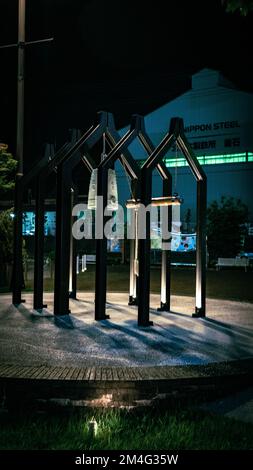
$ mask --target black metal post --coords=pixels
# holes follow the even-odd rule
[[[70,259],[69,255],[70,251],[70,236],[71,214],[71,173],[67,164],[60,164],[57,168],[57,186],[56,209],[56,243],[55,266],[54,304],[54,315],[65,315],[69,313],[69,269]]]
[[[72,227],[74,220],[73,216],[71,214],[70,242],[70,276],[69,297],[76,300],[77,300],[77,283],[76,262],[77,250],[76,243],[76,239],[73,237],[72,232]],[[75,186],[72,190],[71,195],[71,208],[73,209],[74,206],[77,202],[77,189]]]
[[[36,181],[36,202],[35,225],[35,241],[34,264],[34,297],[33,299],[34,309],[39,310],[47,307],[47,305],[43,303],[43,284],[44,262],[44,190],[43,175],[40,175]]]
[[[19,180],[17,177],[15,187],[14,213],[14,233],[13,256],[13,261],[12,284],[12,301],[15,306],[25,301],[21,297],[21,293],[24,281],[23,276],[23,270],[22,247],[22,220],[23,216],[22,212],[23,200],[23,190]]]
[[[170,245],[170,249],[162,249],[162,254],[161,277],[161,301],[160,308],[156,309],[159,311],[170,311],[171,284],[171,244],[171,240],[163,240],[162,238],[162,243],[167,243]],[[172,193],[172,180],[171,176],[167,179],[163,179],[163,196],[170,196]],[[165,210],[168,210],[168,230],[171,234],[172,212],[172,206],[167,206]],[[163,211],[163,208],[159,209]]]
[[[106,298],[107,276],[107,269],[106,265],[107,259],[107,240],[104,233],[104,229],[106,218],[104,214],[105,208],[107,205],[107,190],[108,172],[106,168],[99,166],[97,172],[97,195],[98,197],[96,211],[96,263],[95,286],[95,320],[99,321],[100,320],[108,319],[110,315],[106,315]]]
[[[77,245],[76,240],[72,234],[72,227],[74,222],[74,218],[71,213],[70,241],[70,262],[69,285],[69,298],[77,300],[77,272],[76,267]],[[78,189],[76,185],[72,181],[71,198],[71,211],[76,203],[77,205],[78,193]],[[71,142],[74,146],[81,136],[81,131],[78,129],[71,129]]]
[[[146,327],[154,324],[149,319],[150,286],[150,212],[146,210],[146,234],[145,238],[139,238],[139,285],[138,308],[138,325]],[[141,176],[141,200],[142,204],[146,207],[151,203],[152,192],[152,172],[148,170],[142,171]]]
[[[197,183],[197,227],[196,234],[197,238],[196,255],[196,303],[195,312],[192,317],[205,317],[206,311],[206,216],[207,194],[207,186],[206,177],[202,177]]]
[[[195,313],[191,316],[196,317],[204,317],[206,312],[206,217],[207,195],[207,178],[202,168],[192,150],[183,132],[183,121],[179,119],[180,132],[178,136],[178,143],[186,159],[197,182],[197,226],[196,233],[197,237],[196,252],[196,302]]]

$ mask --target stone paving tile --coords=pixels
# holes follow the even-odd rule
[[[31,379],[34,380],[45,378],[44,377],[44,376],[48,369],[46,366],[39,366],[32,368],[26,367],[26,371],[25,369],[22,373],[22,378],[27,379],[33,378]]]
[[[22,376],[23,375],[26,377],[30,378],[33,373],[37,370],[37,368],[21,367],[17,368],[16,366],[16,368],[12,370],[11,378],[18,378]],[[8,376],[10,377],[10,375],[8,372]]]
[[[87,368],[85,376],[85,380],[89,380],[90,378],[91,372],[91,368],[89,368],[91,367]]]
[[[80,372],[80,368],[73,368],[73,374],[72,372],[71,380],[77,380],[77,378]]]
[[[95,368],[95,379],[96,381],[100,381],[102,378],[102,372],[101,368]]]
[[[132,381],[133,379],[133,377],[131,373],[130,368],[125,368],[124,371],[124,377],[126,381]]]
[[[117,368],[117,372],[119,380],[122,381],[120,380],[125,380],[124,373],[124,372],[123,368]]]
[[[95,380],[96,372],[96,368],[94,367],[92,367],[90,373],[89,380],[92,381],[90,380]]]
[[[102,381],[106,381],[107,379],[107,375],[106,370],[107,369],[103,368],[101,370],[101,379]]]
[[[48,380],[54,380],[58,378],[59,372],[59,367],[52,367],[51,372],[48,377]]]
[[[0,376],[5,374],[7,372],[10,367],[13,367],[9,364],[4,364],[6,365],[1,365],[0,368]]]
[[[67,367],[63,368],[62,369],[62,370],[58,378],[62,380],[65,380],[65,378],[69,370],[69,368]]]
[[[49,371],[48,372],[48,367],[46,366],[41,366],[43,367],[39,368],[38,375],[37,375],[32,378],[36,378],[38,380],[42,380],[42,379],[44,380],[47,375]],[[28,374],[28,370],[25,375],[25,378],[27,378]]]
[[[82,381],[87,380],[86,377],[88,368],[82,368],[81,370],[80,368],[79,376],[78,374],[77,380]]]
[[[31,372],[29,367],[27,372],[27,367],[24,367],[20,366],[12,369],[11,370],[11,375],[10,375],[10,371],[9,369],[8,374],[9,378],[10,376],[15,378],[21,378],[28,372],[30,376],[30,374]]]
[[[39,367],[38,366],[37,371],[34,372],[32,378],[35,379],[39,378],[41,371]]]
[[[113,379],[114,381],[118,381],[120,380],[119,378],[118,371],[116,367],[113,367],[112,370]]]
[[[113,375],[112,370],[113,369],[109,368],[104,369],[106,370],[106,380],[112,381],[113,379]]]
[[[43,373],[43,380],[47,380],[50,376],[52,372],[52,369],[54,368],[50,367],[45,367],[45,369]]]
[[[138,377],[135,371],[134,372],[134,368],[130,367],[128,370],[129,376],[130,374],[130,379],[133,380],[138,380]]]
[[[73,368],[68,367],[65,375],[64,380],[70,380],[73,372]]]
[[[12,377],[18,369],[19,368],[15,365],[12,365],[8,367],[7,370],[4,371],[4,375],[2,376],[8,377]]]
[[[136,376],[136,380],[142,380],[142,376],[140,371],[139,368],[135,367],[133,368],[132,369],[132,370]]]

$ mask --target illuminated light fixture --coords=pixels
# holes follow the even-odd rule
[[[118,191],[117,186],[116,173],[114,169],[108,169],[108,177],[107,200],[107,209],[114,211],[118,210]],[[96,209],[97,205],[97,176],[98,170],[93,168],[91,175],[89,187],[88,198],[88,209]],[[105,139],[105,134],[103,134],[103,148],[101,156],[101,163],[107,156],[105,152],[106,151],[105,144],[106,144]]]
[[[141,207],[141,203],[139,199],[138,200],[132,199],[130,199],[126,201],[126,208],[131,209],[136,209],[140,207]]]
[[[86,255],[82,255],[82,272],[85,272],[87,269]]]
[[[154,206],[163,206],[180,205],[183,201],[184,200],[177,195],[173,196],[169,196],[152,198],[151,201],[151,205]],[[141,201],[139,200],[131,199],[126,201],[126,207],[129,209],[136,209],[140,207],[141,207]]]
[[[88,432],[90,437],[96,437],[98,430],[98,424],[94,417],[88,422]]]

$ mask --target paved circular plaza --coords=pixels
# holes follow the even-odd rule
[[[156,312],[159,301],[159,295],[151,295],[151,319],[155,325],[148,328],[137,327],[137,307],[128,307],[128,294],[108,293],[107,312],[111,319],[99,322],[94,321],[94,295],[90,293],[78,293],[79,301],[70,300],[71,315],[62,317],[53,317],[53,294],[47,293],[44,298],[48,308],[41,314],[32,309],[32,294],[24,294],[26,301],[17,308],[11,305],[11,295],[0,295],[0,364],[12,364],[28,366],[71,367],[121,367],[194,365],[250,358],[253,357],[253,304],[243,302],[227,301],[211,299],[207,300],[207,317],[203,319],[192,318],[191,314],[194,310],[194,297],[172,296],[172,313]]]

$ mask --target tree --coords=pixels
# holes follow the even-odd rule
[[[0,263],[1,267],[0,276],[0,286],[7,286],[10,282],[10,276],[11,272],[10,268],[13,258],[13,220],[11,216],[12,210],[0,211]]]
[[[252,10],[253,12],[253,0],[222,0],[222,4],[226,6],[226,10],[227,12],[231,12],[233,13],[239,10],[240,14],[243,16],[247,16]]]
[[[0,259],[1,267],[3,263],[8,263],[12,261],[13,246],[13,228],[12,209],[0,212]]]
[[[4,285],[8,282],[9,266],[13,259],[13,220],[11,216],[13,211],[12,209],[0,212],[0,263],[1,267],[0,278],[1,284]],[[17,165],[17,161],[13,158],[12,154],[7,151],[8,147],[4,144],[0,144],[0,195],[1,199],[6,196],[11,197],[15,184],[15,174]]]
[[[7,152],[8,147],[6,145],[0,144],[0,198],[8,194],[14,189],[15,183],[15,176],[17,164],[17,160],[15,160],[11,153]]]
[[[223,196],[219,202],[213,201],[207,209],[207,232],[208,248],[210,260],[215,260],[219,257],[235,257],[239,253],[241,246],[241,239],[243,232],[241,225],[248,221],[248,209],[246,205],[242,203],[240,199],[236,199],[232,197],[225,197]]]

